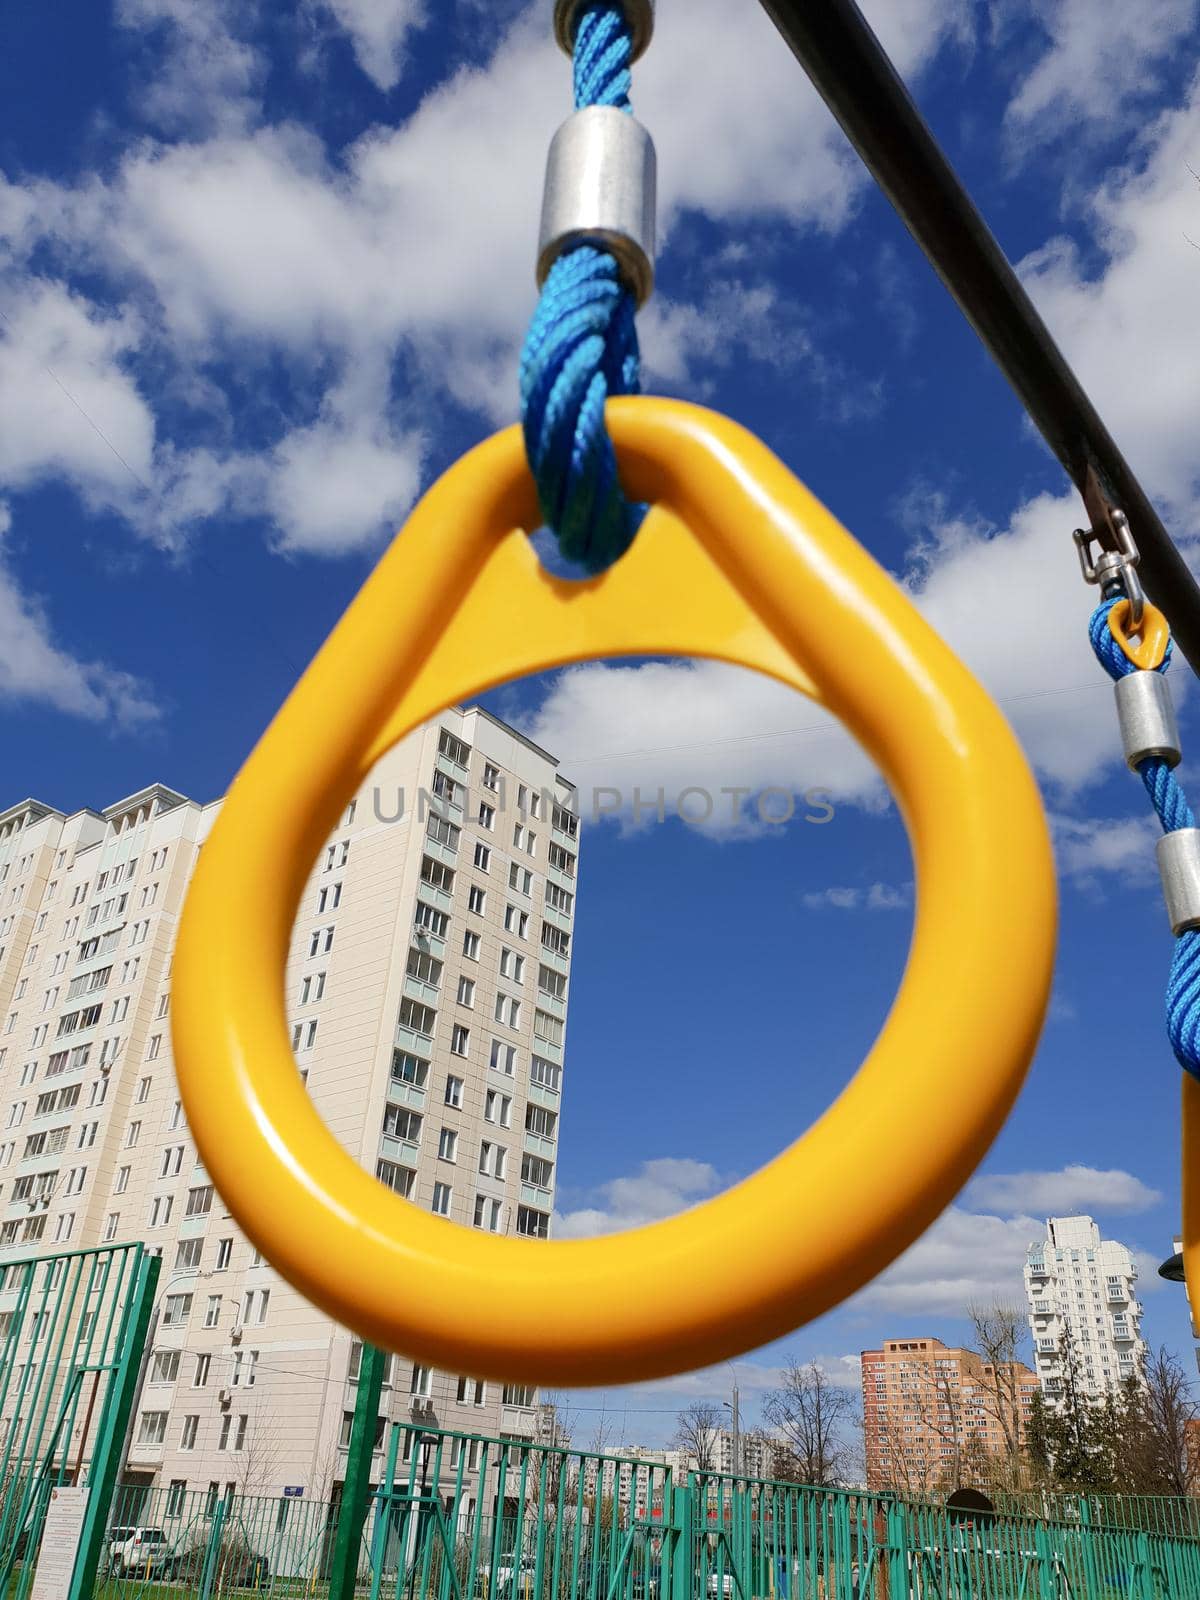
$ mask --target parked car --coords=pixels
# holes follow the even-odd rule
[[[494,1580],[490,1562],[480,1566],[477,1573],[479,1591],[493,1600],[519,1600],[532,1585],[536,1564],[532,1556],[522,1556],[519,1561],[513,1552],[500,1555],[496,1563]],[[513,1579],[517,1579],[515,1597]]]
[[[162,1528],[146,1526],[122,1526],[109,1529],[109,1570],[115,1576],[127,1576],[135,1574],[161,1576],[172,1570],[176,1559],[175,1552]]]

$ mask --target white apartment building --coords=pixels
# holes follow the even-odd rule
[[[1073,1353],[1076,1385],[1082,1394],[1098,1398],[1122,1380],[1138,1374],[1147,1349],[1140,1332],[1141,1305],[1134,1294],[1138,1269],[1129,1248],[1113,1240],[1103,1240],[1091,1216],[1048,1218],[1045,1238],[1029,1246],[1024,1275],[1036,1371],[1049,1404],[1062,1402],[1069,1353]]]
[[[317,1312],[261,1259],[232,1223],[198,1159],[182,1115],[171,1058],[170,961],[182,904],[198,851],[220,810],[156,784],[106,809],[66,815],[31,799],[0,813],[0,1260],[140,1238],[162,1259],[152,1345],[135,1411],[126,1480],[190,1490],[329,1497],[343,1473],[361,1349],[348,1332]],[[575,795],[551,756],[480,708],[448,711],[381,759],[316,862],[295,926],[287,981],[296,1058],[325,1123],[361,1164],[415,1203],[465,1226],[544,1238],[553,1208],[577,862]],[[536,1419],[534,1390],[430,1371],[396,1355],[389,1364],[379,1438],[387,1420],[531,1438]]]

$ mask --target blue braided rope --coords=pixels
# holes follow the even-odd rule
[[[1188,929],[1177,937],[1166,995],[1167,1032],[1177,1059],[1184,1069],[1200,1078],[1200,929]],[[1173,769],[1162,759],[1154,756],[1140,763],[1137,769],[1165,833],[1196,827],[1196,818]],[[1098,660],[1114,680],[1140,669],[1124,654],[1109,628],[1109,614],[1118,597],[1100,603],[1089,620],[1089,638]],[[1156,670],[1166,672],[1173,649],[1169,643],[1163,661]]]
[[[609,396],[637,393],[640,388],[640,360],[633,295],[622,283],[616,260],[606,251],[584,245],[559,257],[549,272],[521,355],[520,376],[523,426],[528,460],[536,480],[543,520],[559,540],[562,556],[596,573],[613,564],[630,546],[647,508],[628,502],[621,491],[615,453],[604,423],[604,405]],[[575,107],[606,105],[630,112],[631,36],[621,0],[592,0],[581,12],[574,47]]]

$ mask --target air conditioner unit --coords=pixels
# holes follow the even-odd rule
[[[242,1328],[235,1325],[230,1331],[230,1342],[235,1345],[240,1343],[242,1338]]]

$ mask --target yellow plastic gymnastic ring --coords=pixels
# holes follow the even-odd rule
[[[1036,1044],[1050,987],[1056,908],[1050,845],[1036,787],[1011,731],[986,694],[883,571],[758,440],[725,417],[663,399],[619,399],[608,410],[627,491],[655,506],[632,549],[611,572],[581,585],[548,576],[521,530],[538,522],[519,429],[497,435],[460,461],[427,494],[248,759],[203,850],[183,916],[174,970],[174,1039],[182,1095],[201,1157],[241,1227],[297,1289],[366,1339],[454,1372],[550,1383],[595,1384],[672,1374],[758,1346],[835,1305],[887,1265],[932,1222],[972,1172],[1009,1112]],[[919,889],[915,931],[904,980],[880,1035],[856,1077],[809,1131],[760,1171],[693,1211],[619,1236],[547,1243],[489,1235],[436,1218],[383,1187],[340,1147],[313,1110],[289,1047],[283,983],[292,925],[312,862],[377,757],[411,728],[502,681],[569,662],[619,654],[686,654],[742,663],[816,696],[852,729],[889,779],[910,827]]]

